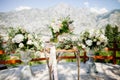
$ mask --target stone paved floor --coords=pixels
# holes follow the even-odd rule
[[[81,66],[80,69],[80,80],[120,80],[120,65],[105,64],[97,63],[96,64],[97,69],[98,73],[96,74],[87,74],[86,71],[86,64],[82,63],[79,65]],[[59,80],[77,80],[77,67],[76,63],[59,63],[58,66],[58,76]],[[19,72],[18,68],[16,68],[12,69],[4,70],[0,71],[0,80],[23,80],[21,79],[20,78],[21,74]],[[33,66],[32,68],[34,75],[35,73],[35,78],[31,80],[49,80],[48,74],[48,70],[46,69],[46,65],[39,65],[37,66]]]

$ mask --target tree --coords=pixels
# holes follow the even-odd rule
[[[113,47],[113,44],[110,42],[113,42],[118,41],[116,42],[120,41],[120,36],[119,38],[120,32],[118,31],[118,27],[117,26],[113,27],[109,24],[108,24],[105,29],[105,35],[107,36],[108,40],[108,47]]]

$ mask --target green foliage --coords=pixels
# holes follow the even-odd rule
[[[2,44],[2,40],[0,35],[0,50],[3,50]]]
[[[4,53],[5,54],[0,54],[0,60],[7,60],[9,56],[8,55]]]
[[[105,32],[106,37],[107,35],[108,41],[108,45],[106,46],[111,47],[113,47],[113,44],[110,42],[119,41],[120,41],[120,32],[118,30],[118,26],[112,27],[109,23],[106,27]]]

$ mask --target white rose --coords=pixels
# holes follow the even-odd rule
[[[15,43],[15,39],[13,37],[12,42],[13,43]]]
[[[28,45],[32,45],[33,44],[32,40],[28,40],[27,43]]]
[[[18,43],[22,42],[24,38],[25,37],[21,34],[17,34],[12,40],[13,42]]]
[[[22,44],[21,42],[19,45],[20,48],[23,48],[24,46],[23,42]]]
[[[85,43],[89,46],[93,45],[92,44],[92,40],[87,40]]]
[[[82,44],[81,43],[82,48],[85,48],[86,46]]]
[[[106,38],[102,33],[99,38],[101,42],[105,42],[104,41]]]
[[[98,40],[97,45],[100,45],[102,43],[99,41]]]
[[[92,41],[96,42],[98,40],[95,39]]]

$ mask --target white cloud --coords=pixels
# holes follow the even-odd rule
[[[120,2],[120,0],[117,1]]]
[[[89,6],[89,2],[84,2],[84,4],[87,8]]]
[[[102,14],[107,12],[109,11],[105,8],[97,9],[99,8],[93,7],[95,8],[90,8],[90,11],[98,14]]]
[[[26,9],[31,9],[31,7],[25,6],[20,6],[14,10],[18,11]]]

